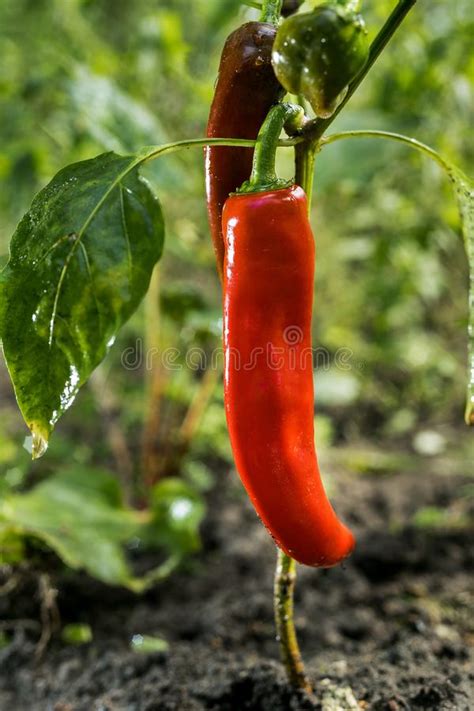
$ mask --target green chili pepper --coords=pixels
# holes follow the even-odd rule
[[[272,59],[275,72],[280,82],[288,92],[304,96],[311,104],[317,116],[327,118],[332,115],[346,94],[349,84],[362,68],[367,60],[369,48],[365,24],[360,14],[354,11],[350,4],[342,5],[335,2],[327,2],[316,7],[313,12],[294,15],[285,20],[280,26],[274,45]]]

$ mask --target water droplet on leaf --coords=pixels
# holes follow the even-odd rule
[[[47,450],[48,446],[48,439],[36,430],[32,429],[32,436],[31,449],[32,459],[35,460],[40,458],[44,455]]]

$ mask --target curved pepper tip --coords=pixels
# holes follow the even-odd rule
[[[286,554],[295,559],[298,563],[312,567],[328,569],[336,566],[341,563],[353,553],[356,545],[356,540],[352,532],[342,523],[336,535],[328,542],[327,553],[323,552],[319,543],[317,547],[317,552],[299,551],[292,549],[287,549],[279,543],[279,546]]]

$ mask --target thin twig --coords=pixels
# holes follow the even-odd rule
[[[147,490],[151,488],[159,479],[161,475],[162,454],[159,450],[159,433],[161,421],[161,404],[163,392],[167,378],[159,358],[161,346],[161,320],[160,293],[161,289],[159,268],[155,268],[145,302],[146,310],[145,368],[145,382],[148,404],[143,428],[141,449],[142,471],[142,480]]]
[[[157,475],[157,481],[165,476],[179,476],[183,461],[189,451],[214,392],[220,373],[219,368],[209,367],[200,381],[179,429],[176,437],[168,437],[168,446],[162,448]]]
[[[204,414],[213,395],[220,373],[219,368],[211,366],[205,373],[191,402],[180,429],[179,434],[180,443],[187,451],[198,429]]]
[[[41,635],[35,650],[35,659],[37,663],[41,660],[53,634],[60,628],[60,619],[59,610],[57,604],[57,597],[58,591],[52,586],[50,576],[45,573],[40,575],[38,583],[40,601],[41,623]]]

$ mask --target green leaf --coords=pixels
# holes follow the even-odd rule
[[[467,528],[472,524],[472,520],[466,513],[453,509],[444,509],[434,506],[429,506],[418,509],[412,520],[414,526],[421,529],[444,530],[457,530]]]
[[[199,527],[205,512],[203,500],[187,483],[179,479],[170,477],[161,481],[152,490],[151,507],[153,519],[150,525],[147,537],[153,542],[164,546],[169,550],[180,555],[187,552],[192,552],[199,548]]]
[[[169,645],[165,639],[158,637],[152,637],[154,636],[136,634],[132,638],[130,644],[132,651],[145,654],[159,653],[168,651]]]
[[[117,483],[111,475],[103,471],[86,468],[78,468],[49,478],[27,493],[6,496],[0,503],[0,537],[3,531],[5,536],[10,531],[38,538],[51,548],[71,568],[87,570],[91,575],[104,582],[135,588],[135,581],[124,556],[123,544],[139,531],[141,523],[138,514],[117,504]]]
[[[63,168],[37,196],[13,235],[9,262],[0,276],[0,334],[7,364],[21,411],[33,435],[33,456],[42,456],[55,423],[74,400],[79,389],[105,356],[121,327],[136,309],[147,291],[153,267],[162,255],[164,235],[163,217],[159,202],[138,172],[136,158],[107,154]]]
[[[66,644],[73,645],[80,645],[90,643],[93,639],[93,633],[90,625],[77,623],[75,624],[69,624],[64,626],[61,632],[62,639]]]
[[[200,496],[185,483],[175,479],[165,480],[155,487],[152,510],[136,511],[123,505],[118,480],[108,472],[83,466],[75,467],[48,478],[26,493],[9,494],[0,499],[0,564],[15,563],[23,559],[23,540],[29,536],[38,539],[55,552],[65,564],[74,569],[84,569],[92,576],[108,584],[124,586],[139,594],[168,577],[179,565],[185,554],[194,551],[199,545],[198,528],[204,513],[204,505]],[[124,548],[131,540],[148,542],[166,553],[165,559],[141,577],[135,577],[126,559]]]

